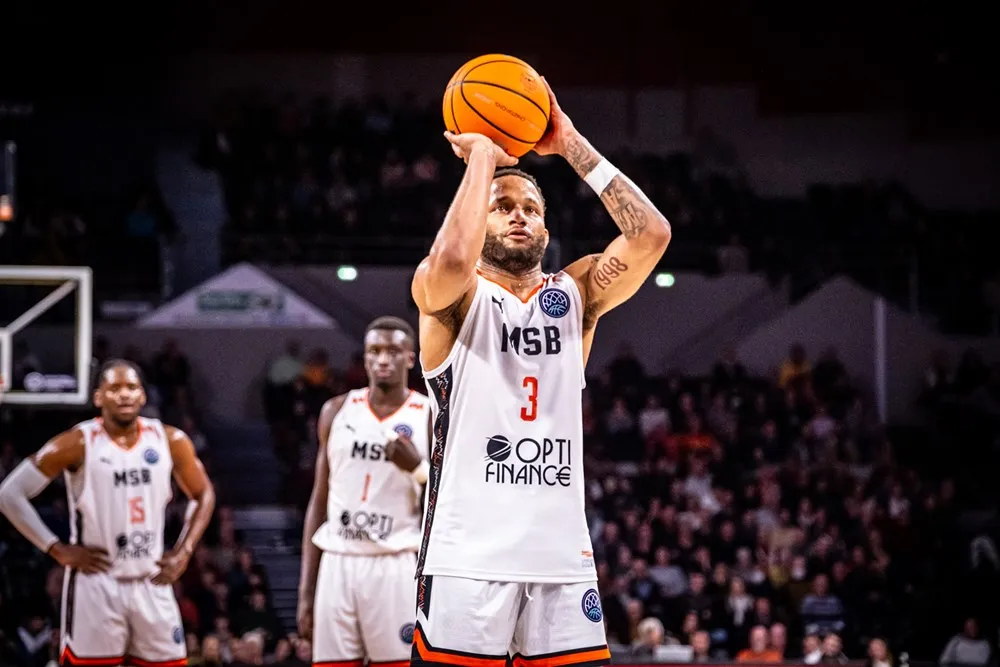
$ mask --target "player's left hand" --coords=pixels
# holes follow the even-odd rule
[[[416,447],[411,440],[404,435],[394,433],[392,438],[390,438],[386,445],[385,452],[387,458],[403,471],[408,473],[413,471],[420,463],[422,458]]]
[[[542,77],[543,82],[547,89],[550,101],[550,116],[548,128],[541,140],[533,148],[534,152],[540,155],[564,155],[566,146],[570,140],[577,132],[572,122],[559,105],[554,93],[546,80]]]
[[[156,562],[161,571],[151,581],[156,585],[164,585],[171,584],[178,580],[186,570],[191,556],[190,553],[182,549],[175,548],[165,553],[161,559]]]

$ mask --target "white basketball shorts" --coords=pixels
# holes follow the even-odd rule
[[[142,667],[184,667],[188,664],[185,640],[179,608],[170,585],[158,586],[147,580],[117,580],[105,574],[84,574],[67,568],[64,578],[62,612],[61,664],[91,667],[116,667],[125,663]]]
[[[610,663],[601,603],[596,582],[557,584],[494,582],[436,575],[419,577],[417,592],[417,620],[412,653],[412,667],[444,666],[487,667],[504,667],[510,657],[513,667],[592,667]]]
[[[416,588],[415,573],[417,555],[413,552],[371,556],[324,553],[321,557],[314,608],[313,667],[349,667],[350,662],[360,666],[364,660],[385,667],[408,667],[414,628]]]

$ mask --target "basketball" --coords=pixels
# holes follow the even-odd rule
[[[444,123],[448,131],[457,134],[465,132],[479,133],[489,137],[511,156],[520,157],[530,151],[546,132],[550,115],[550,102],[546,86],[537,72],[522,60],[507,55],[489,54],[470,60],[457,71],[448,83],[443,100]]]

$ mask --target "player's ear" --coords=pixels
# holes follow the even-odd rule
[[[139,403],[140,409],[146,405],[147,401],[147,395],[143,386],[140,390]]]
[[[415,365],[416,355],[415,351],[411,350],[407,352],[407,370],[413,369]]]
[[[101,409],[102,407],[102,401],[100,389],[95,389],[92,398],[93,404],[96,408]]]

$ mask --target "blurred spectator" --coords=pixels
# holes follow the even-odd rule
[[[822,644],[822,656],[819,661],[819,664],[845,664],[849,661],[847,657],[843,652],[841,639],[839,635],[835,633],[830,633],[824,637]]]
[[[878,638],[874,638],[869,642],[867,667],[895,667],[894,659],[884,639]]]
[[[767,663],[776,663],[782,661],[782,657],[779,652],[769,648],[769,642],[768,629],[763,626],[756,626],[749,632],[749,648],[743,650],[738,653],[736,658],[737,662],[758,664]]]
[[[962,633],[954,635],[941,654],[939,662],[942,666],[955,665],[982,666],[989,663],[992,652],[989,642],[979,636],[979,626],[976,619],[970,618],[965,621]]]
[[[828,576],[820,574],[813,579],[812,592],[803,599],[801,605],[801,614],[806,633],[826,634],[832,632],[840,632],[844,626],[844,610],[842,602],[837,596],[830,593]]]

